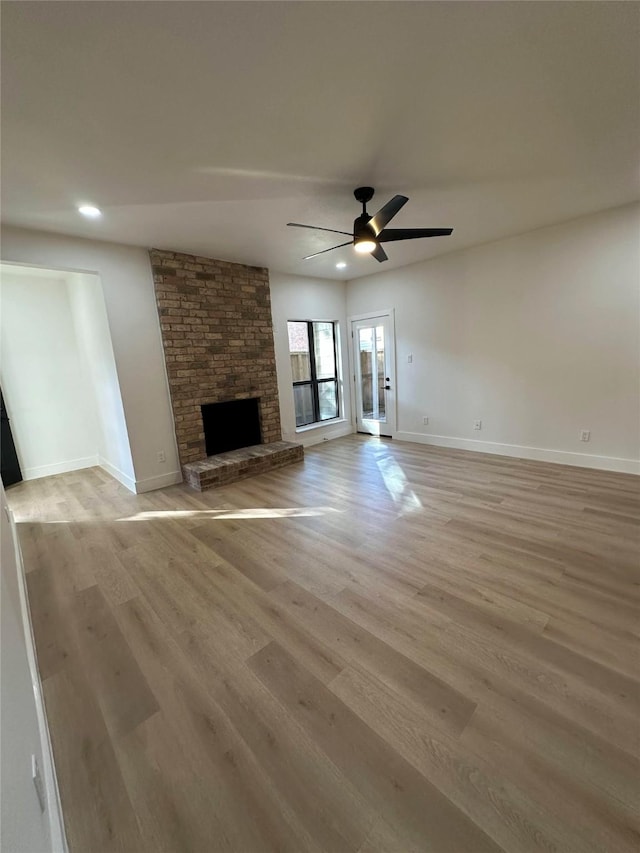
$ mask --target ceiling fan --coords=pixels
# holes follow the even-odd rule
[[[347,235],[351,237],[349,241],[304,257],[307,260],[353,243],[356,251],[363,254],[369,253],[379,262],[387,261],[388,257],[381,244],[385,242],[450,235],[453,228],[426,228],[390,229],[386,227],[391,220],[408,201],[408,197],[401,195],[393,196],[373,217],[367,213],[366,204],[374,196],[374,189],[370,187],[359,187],[354,192],[355,199],[363,205],[363,213],[354,220],[353,233],[297,223],[287,223],[288,226],[312,229]]]

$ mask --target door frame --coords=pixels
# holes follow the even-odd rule
[[[354,362],[354,346],[353,323],[364,320],[372,320],[379,317],[387,317],[389,329],[389,344],[388,348],[390,359],[390,377],[393,394],[391,410],[393,414],[394,429],[390,431],[390,437],[394,439],[398,431],[397,426],[397,394],[396,371],[395,322],[395,308],[389,308],[347,316],[349,332],[349,362],[352,422],[357,433],[357,398],[356,375],[356,366]]]

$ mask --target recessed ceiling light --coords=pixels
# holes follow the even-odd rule
[[[98,218],[103,214],[97,207],[89,205],[82,205],[78,207],[78,212],[84,216],[88,218]]]
[[[336,264],[336,268],[341,269],[342,269],[346,268],[347,264],[344,262],[339,262]]]

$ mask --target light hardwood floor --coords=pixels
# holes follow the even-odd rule
[[[19,523],[30,602],[69,843],[72,851],[172,851],[422,853],[480,853],[484,851],[639,851],[640,838],[638,639],[640,479],[636,477],[351,436],[308,450],[304,463],[200,495],[182,485],[135,497],[98,468],[21,484],[7,493]]]

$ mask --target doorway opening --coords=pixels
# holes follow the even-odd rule
[[[132,460],[101,281],[97,273],[69,271],[4,263],[0,264],[0,289],[3,309],[0,321],[2,374],[0,384],[22,477],[27,480],[99,465],[129,487],[134,481]]]

